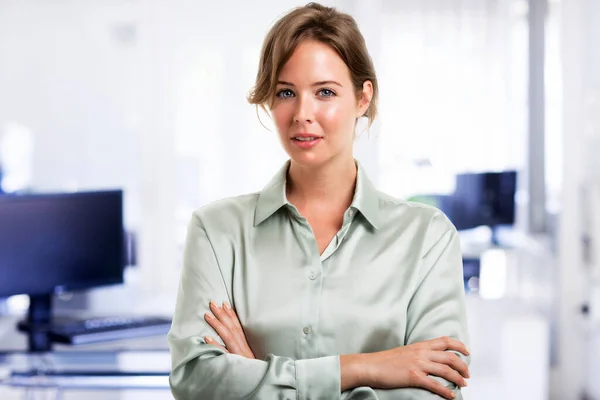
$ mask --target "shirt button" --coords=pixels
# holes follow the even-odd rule
[[[310,280],[315,280],[317,276],[314,270],[310,270],[309,277]]]
[[[348,216],[350,217],[354,216],[355,211],[352,209],[348,211]]]
[[[308,335],[309,334],[313,331],[312,330],[311,326],[305,326],[303,329],[304,334]]]

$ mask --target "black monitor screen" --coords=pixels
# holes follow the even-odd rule
[[[18,294],[38,295],[75,290],[123,282],[123,212],[121,191],[104,191],[52,194],[0,195],[0,298]]]
[[[483,226],[512,225],[515,220],[515,199],[517,175],[516,171],[477,173],[461,174],[457,176],[456,189],[453,196],[450,217],[457,229],[468,229]]]

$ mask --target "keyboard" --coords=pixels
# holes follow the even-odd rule
[[[74,345],[95,343],[125,339],[157,335],[166,335],[171,327],[171,319],[156,317],[111,317],[97,318],[59,323],[54,322],[48,331],[49,339],[54,342],[70,344]]]

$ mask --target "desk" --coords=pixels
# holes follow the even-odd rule
[[[10,316],[0,318],[0,399],[5,400],[21,399],[34,400],[67,400],[84,398],[88,400],[103,399],[171,399],[168,381],[168,376],[170,369],[170,357],[165,336],[138,338],[98,344],[76,346],[56,345],[53,352],[41,354],[30,354],[25,351],[27,345],[26,336],[17,332],[15,327],[19,318]]]

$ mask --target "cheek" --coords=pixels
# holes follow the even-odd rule
[[[271,110],[271,114],[274,122],[277,128],[280,132],[283,130],[285,131],[289,126],[293,116],[292,113],[291,107],[287,107],[285,104],[281,104]]]
[[[344,131],[348,129],[348,127],[353,127],[355,118],[354,117],[354,110],[351,104],[347,104],[340,102],[331,102],[323,104],[319,111],[319,121],[327,131],[327,127],[334,132],[339,131]]]

